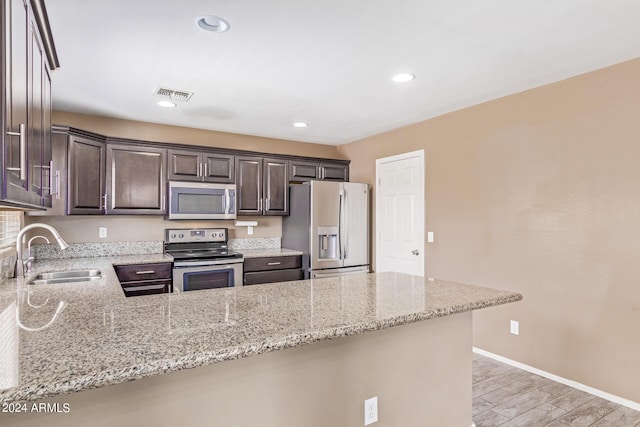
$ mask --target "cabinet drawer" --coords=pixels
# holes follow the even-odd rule
[[[123,291],[126,297],[148,295],[167,293],[172,292],[172,281],[169,279],[160,280],[139,282],[131,282],[122,284]]]
[[[158,279],[170,279],[172,276],[172,263],[156,263],[154,264],[144,264],[118,265],[114,266],[116,273],[120,282],[144,281]]]
[[[295,256],[283,256],[277,257],[255,258],[248,258],[244,260],[244,271],[248,272],[277,270],[301,268],[302,264],[301,255]]]
[[[304,271],[301,269],[291,269],[287,270],[278,270],[244,273],[244,285],[250,285],[268,283],[288,281],[301,280],[304,278]],[[294,258],[293,256],[288,258]]]

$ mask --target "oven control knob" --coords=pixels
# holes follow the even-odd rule
[[[217,237],[217,234],[216,233],[212,233],[212,237]]]
[[[183,238],[184,236],[184,234],[180,234],[179,237],[179,238]]]
[[[172,239],[176,237],[176,234],[172,234],[171,237]]]

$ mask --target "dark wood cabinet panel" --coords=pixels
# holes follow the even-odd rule
[[[235,156],[208,152],[202,153],[204,168],[203,173],[204,181],[210,182],[227,183],[234,183],[235,179],[235,161],[234,163]]]
[[[263,161],[263,180],[265,201],[263,211],[265,215],[287,215],[289,211],[288,194],[288,161],[280,159],[275,159],[265,158]]]
[[[0,0],[0,20],[2,20],[2,30],[0,34],[0,60],[2,71],[0,75],[2,102],[0,109],[0,160],[3,167],[0,171],[0,203],[17,206],[32,207],[41,207],[50,203],[47,197],[48,175],[47,171],[50,159],[48,139],[50,132],[50,80],[48,72],[49,60],[57,60],[54,52],[49,52],[53,47],[53,42],[48,37],[46,45],[41,38],[50,36],[50,30],[43,27],[49,24],[42,19],[46,14],[42,0]]]
[[[228,183],[233,183],[235,178],[234,169],[235,171],[234,156],[220,153],[196,150],[174,150],[172,149],[168,151],[169,167],[169,179],[179,181],[188,181]]]
[[[236,156],[236,165],[237,207],[237,215],[288,215],[288,171],[289,165],[287,160],[274,158],[246,157]]]
[[[169,261],[165,263],[132,264],[124,265],[115,265],[114,267],[118,278],[121,282],[125,282],[163,279],[172,278],[172,265]]]
[[[290,181],[299,182],[303,182],[311,180],[321,180],[344,181],[348,181],[348,164],[343,162],[315,162],[291,160],[289,169],[290,177]]]
[[[187,181],[200,180],[201,176],[201,152],[193,150],[168,150],[169,168],[169,180]]]
[[[128,297],[172,292],[172,263],[166,263],[133,264],[129,265],[114,265],[115,272],[121,284],[124,294]]]
[[[165,213],[166,175],[165,176],[166,150],[153,148],[130,145],[107,144],[107,169],[106,176],[107,204],[106,214],[144,214],[151,215],[156,214],[160,215]]]
[[[237,215],[262,215],[262,157],[244,157],[236,156],[236,167]]]
[[[298,280],[304,280],[304,271],[301,269],[295,269],[293,270],[279,270],[260,272],[245,273],[244,278],[244,285],[251,285]]]
[[[294,256],[280,256],[272,257],[246,258],[244,261],[244,272],[254,272],[274,270],[302,268],[302,258],[299,254]]]
[[[320,179],[324,180],[341,181],[348,181],[348,165],[339,164],[324,163],[320,165]]]
[[[43,60],[43,91],[42,95],[43,107],[42,113],[43,131],[42,154],[42,181],[43,195],[42,193],[43,206],[48,208],[52,207],[52,202],[54,195],[56,181],[56,177],[53,168],[52,137],[52,130],[51,113],[52,109],[51,94],[51,79],[48,67]]]
[[[81,215],[104,214],[105,178],[105,143],[88,138],[76,136],[70,136],[68,150],[68,185],[67,198],[68,206],[67,211],[69,215],[77,214]]]
[[[290,160],[290,180],[300,182],[318,179],[319,177],[319,167],[318,163],[312,162],[298,161]]]
[[[247,258],[244,262],[244,285],[251,285],[304,279],[304,271],[302,268],[302,255],[296,255],[294,256],[282,256],[258,258]]]

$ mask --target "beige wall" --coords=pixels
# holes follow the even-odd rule
[[[58,111],[53,112],[53,123],[70,126],[108,136],[162,142],[167,142],[256,151],[271,153],[330,158],[341,158],[336,146],[313,144],[188,128]],[[60,217],[32,217],[26,216],[26,223],[45,222],[57,228],[68,242],[124,241],[129,240],[142,241],[163,240],[162,229],[174,227],[229,227],[231,238],[264,237],[281,237],[281,217],[243,217],[238,219],[247,220],[257,220],[259,225],[254,228],[254,235],[248,236],[246,227],[235,227],[233,221],[166,221],[163,217],[149,216],[82,216]],[[105,240],[98,238],[98,227],[108,227],[108,236]]]
[[[254,229],[254,235],[247,235],[247,227],[235,227],[234,220],[188,221],[169,221],[160,216],[55,216],[51,217],[26,215],[25,219],[26,223],[47,223],[55,227],[68,243],[92,242],[149,241],[159,241],[164,239],[164,228],[219,227],[229,228],[229,238],[282,237],[281,217],[269,217],[265,216],[253,217],[242,217],[238,220],[255,220],[259,223]],[[107,227],[107,238],[99,238],[99,227]],[[33,230],[28,236],[39,234],[37,230]],[[34,244],[42,242],[38,240]]]
[[[375,159],[424,148],[426,157],[426,230],[435,231],[435,243],[426,245],[426,274],[434,277],[512,290],[524,294],[524,302],[475,313],[474,344],[481,348],[640,403],[640,338],[640,281],[637,268],[640,253],[640,59],[493,101],[339,147],[339,152],[351,160],[350,179],[374,184]],[[509,319],[520,320],[520,336],[509,335]]]

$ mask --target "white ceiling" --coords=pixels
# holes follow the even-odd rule
[[[509,94],[553,82],[640,56],[640,0],[268,0],[111,0],[107,1],[47,0],[46,5],[62,68],[52,73],[54,109],[167,124],[302,141],[338,145]],[[189,102],[172,109],[159,107],[152,96],[157,86],[196,92]],[[208,14],[219,15],[230,22],[231,30],[220,34],[204,32],[195,25],[196,17]],[[413,72],[417,77],[412,83],[398,84],[389,79],[395,72]],[[291,126],[294,121],[308,122],[310,127],[299,129]]]

